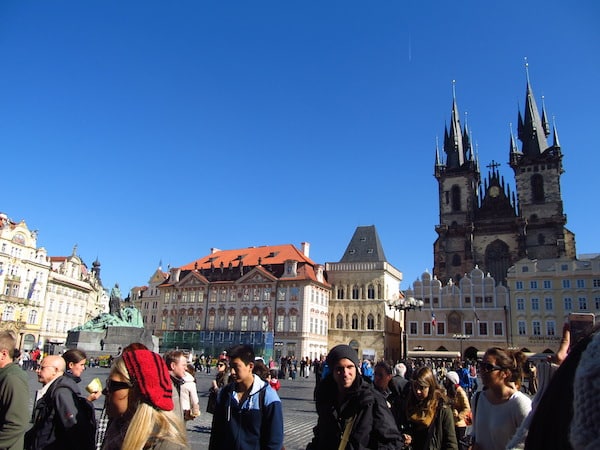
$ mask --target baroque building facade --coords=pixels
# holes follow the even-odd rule
[[[600,255],[584,255],[575,260],[568,258],[531,260],[523,259],[517,262],[508,272],[508,283],[511,293],[511,320],[512,336],[511,345],[530,352],[539,353],[555,352],[562,337],[562,328],[564,323],[568,322],[570,313],[600,314]]]
[[[443,148],[445,160],[441,159],[439,149],[436,149],[434,173],[438,182],[439,206],[439,223],[436,227],[437,239],[434,244],[434,275],[445,285],[451,278],[455,283],[476,266],[493,277],[497,283],[506,283],[507,270],[517,261],[523,258],[534,259],[565,258],[576,259],[575,235],[567,229],[561,194],[560,177],[563,172],[561,147],[555,125],[552,134],[553,142],[549,145],[550,128],[545,107],[539,112],[527,74],[526,93],[524,113],[518,112],[518,140],[522,143],[519,150],[511,129],[509,152],[509,164],[515,175],[516,190],[512,191],[498,171],[499,164],[493,161],[488,166],[488,175],[482,181],[478,159],[474,155],[468,124],[461,125],[455,94],[453,98],[450,127],[445,130]]]
[[[507,348],[510,342],[510,318],[509,314],[510,300],[508,287],[497,284],[493,277],[476,267],[455,283],[451,280],[445,285],[438,279],[427,272],[423,273],[420,279],[414,282],[412,289],[406,290],[405,295],[423,300],[423,309],[408,312],[407,329],[408,348],[413,350],[408,352],[409,357],[427,357],[435,355],[442,356],[442,352],[448,352],[446,357],[461,356],[465,358],[474,359],[489,347],[495,346]]]
[[[109,302],[100,280],[100,263],[95,260],[91,272],[76,253],[76,247],[70,257],[50,257],[44,247],[37,247],[37,231],[30,231],[25,221],[17,222],[10,220],[6,214],[0,214],[0,285],[2,289],[0,293],[0,314],[2,318],[0,329],[13,331],[18,338],[18,345],[21,350],[29,350],[39,347],[52,354],[55,347],[65,343],[68,329],[83,323],[106,309]]]
[[[382,359],[395,360],[400,359],[400,324],[402,312],[397,312],[389,307],[390,301],[398,299],[402,273],[387,261],[375,226],[359,226],[356,230],[339,262],[325,264],[326,272],[332,288],[332,298],[329,304],[329,325],[328,348],[341,344],[346,344],[355,349],[360,358],[375,361]]]
[[[309,258],[309,243],[303,243],[301,251],[291,244],[226,250],[212,249],[210,254],[181,267],[171,268],[166,279],[160,283],[160,270],[155,273],[151,281],[156,279],[153,300],[146,302],[145,296],[148,289],[136,289],[136,300],[146,321],[157,311],[155,334],[161,339],[161,351],[175,347],[214,356],[233,345],[243,343],[253,345],[258,354],[266,358],[288,356],[316,358],[327,352],[328,306],[330,299],[330,286],[325,277],[323,266],[315,263]]]

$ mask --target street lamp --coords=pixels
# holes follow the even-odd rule
[[[402,350],[401,359],[406,359],[408,354],[407,347],[407,335],[406,331],[407,325],[407,311],[416,309],[421,310],[423,306],[424,302],[422,300],[411,297],[407,298],[403,296],[401,298],[388,301],[387,303],[390,309],[394,309],[397,311],[403,311],[404,316],[403,317],[402,342]]]
[[[462,334],[455,334],[454,333],[453,338],[459,340],[460,342],[460,353],[461,361],[464,360],[463,355],[463,341],[470,338],[471,337],[470,335]]]

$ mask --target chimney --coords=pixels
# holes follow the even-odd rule
[[[181,271],[181,269],[177,267],[175,267],[170,269],[170,273],[169,282],[174,283],[180,282],[179,281]]]
[[[301,250],[305,257],[309,258],[310,248],[310,243],[306,242],[302,242],[301,245]]]

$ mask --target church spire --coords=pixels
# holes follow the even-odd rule
[[[558,135],[557,128],[554,117],[553,118],[553,146],[556,148],[560,148],[560,145]]]
[[[523,118],[520,111],[518,117],[518,139],[523,143],[522,150],[523,154],[531,157],[535,157],[541,154],[548,146],[546,139],[546,134],[544,126],[540,117],[538,108],[533,94],[529,77],[528,64],[526,59],[526,76],[527,76],[525,109]]]
[[[453,98],[450,131],[446,127],[444,139],[444,151],[447,155],[446,162],[448,169],[454,169],[462,167],[465,162],[465,152],[463,144],[463,136],[460,123],[459,115],[456,98],[455,85],[455,80],[452,81]]]

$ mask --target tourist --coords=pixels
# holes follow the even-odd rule
[[[180,450],[189,449],[185,426],[180,416],[174,412],[174,404],[172,394],[172,385],[169,372],[165,362],[159,355],[149,350],[123,351],[122,356],[116,358],[111,369],[104,392],[107,398],[107,411],[110,422],[102,445],[102,450],[140,450],[144,449],[161,450]]]

